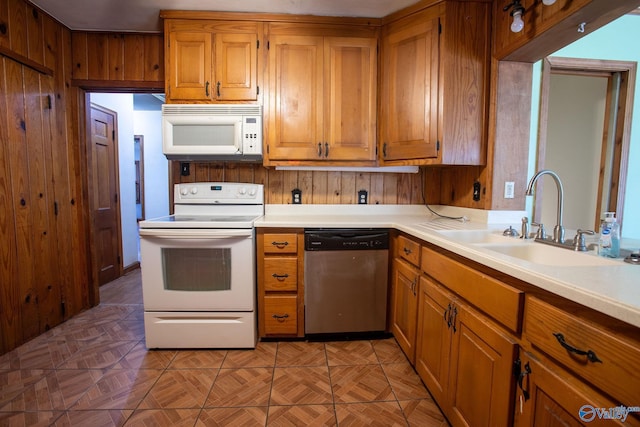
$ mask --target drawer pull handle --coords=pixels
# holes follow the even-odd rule
[[[412,252],[413,251],[408,248],[404,247],[403,250],[406,255],[410,255]]]
[[[273,277],[277,280],[282,281],[290,276],[287,274],[280,275],[275,273],[273,273],[272,276]]]
[[[283,242],[278,242],[274,241],[273,240],[272,245],[277,247],[277,248],[281,249],[287,246],[288,246],[289,243],[287,241]]]
[[[281,323],[285,321],[289,316],[289,315],[285,313],[284,315],[273,314],[272,317],[277,320],[277,321]]]
[[[593,363],[603,363],[597,356],[593,350],[586,350],[588,351],[578,349],[572,346],[565,341],[563,334],[559,333],[553,333],[554,336],[563,348],[565,348],[568,352],[587,357],[587,360]]]

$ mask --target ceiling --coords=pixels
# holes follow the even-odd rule
[[[420,0],[234,0],[120,0],[29,0],[34,4],[72,30],[130,32],[162,32],[162,25],[159,15],[159,10],[189,10],[276,13],[379,18],[416,3]]]

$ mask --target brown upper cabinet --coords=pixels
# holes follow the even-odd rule
[[[384,27],[382,39],[382,67],[380,115],[380,159],[382,164],[439,164],[480,165],[486,162],[486,119],[488,107],[490,10],[491,4],[487,2],[468,2],[446,1],[427,8],[420,12],[392,22]]]
[[[262,37],[262,22],[165,19],[166,96],[169,102],[201,102],[256,101],[258,97],[258,51],[259,41]]]
[[[377,30],[373,28],[351,28],[333,25],[298,25],[283,23],[274,23],[269,25],[268,75],[269,89],[264,98],[268,116],[267,123],[265,165],[274,165],[296,161],[312,164],[346,161],[372,165],[375,161],[376,128],[377,46]]]

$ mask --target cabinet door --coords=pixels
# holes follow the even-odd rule
[[[324,140],[325,157],[330,160],[375,160],[376,128],[377,41],[373,38],[326,37],[324,44],[325,119]]]
[[[485,426],[496,426],[509,425],[512,418],[512,401],[513,392],[512,368],[518,346],[512,339],[480,315],[461,303],[456,303],[457,311],[453,318],[452,331],[451,361],[448,388],[450,407],[447,412],[452,425]]]
[[[296,160],[319,159],[323,156],[324,149],[322,144],[323,136],[323,38],[310,36],[273,35],[270,37],[269,58],[269,96],[267,154],[270,160]]]
[[[402,26],[386,35],[383,41],[383,90],[381,107],[382,117],[382,160],[420,159],[437,157],[438,69],[439,18],[433,18],[428,20],[418,21],[406,26]]]
[[[417,290],[419,274],[418,270],[412,267],[402,260],[395,259],[393,267],[393,303],[392,332],[397,341],[409,360],[413,363],[415,359],[415,344],[417,320]]]
[[[257,34],[230,34],[222,33],[215,35],[215,79],[214,98],[221,101],[232,100],[257,100]]]
[[[420,277],[420,291],[418,297],[418,320],[416,344],[416,357],[415,368],[435,400],[441,404],[446,400],[446,391],[449,368],[449,358],[451,338],[450,327],[450,322],[453,318],[452,303],[453,298],[452,294],[448,293],[425,277]]]
[[[169,33],[169,69],[167,75],[168,86],[167,91],[168,98],[176,100],[183,100],[204,101],[211,100],[212,92],[211,82],[212,72],[212,34],[208,32],[187,32],[178,31]]]
[[[614,402],[602,396],[593,390],[580,384],[575,378],[554,366],[545,366],[529,354],[525,353],[521,358],[521,368],[524,373],[521,386],[518,390],[515,405],[515,425],[519,427],[529,427],[540,426],[548,427],[598,425],[640,425],[638,420],[631,413],[624,423],[619,424],[619,420],[600,419],[595,409],[602,408],[606,409],[620,406],[620,402]]]

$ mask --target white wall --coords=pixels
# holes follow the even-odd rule
[[[149,219],[169,215],[169,191],[168,162],[162,151],[161,116],[161,111],[134,111],[134,130],[135,134],[144,136],[143,156],[144,154],[144,185],[145,219]]]
[[[596,211],[599,174],[607,85],[607,78],[583,76],[572,76],[552,74],[550,80],[549,116],[547,126],[547,143],[545,153],[544,168],[553,170],[561,177],[564,189],[564,225],[568,230],[593,229]],[[543,177],[544,181],[542,196],[542,222],[550,231],[556,223],[557,201],[557,190],[551,179]]]

